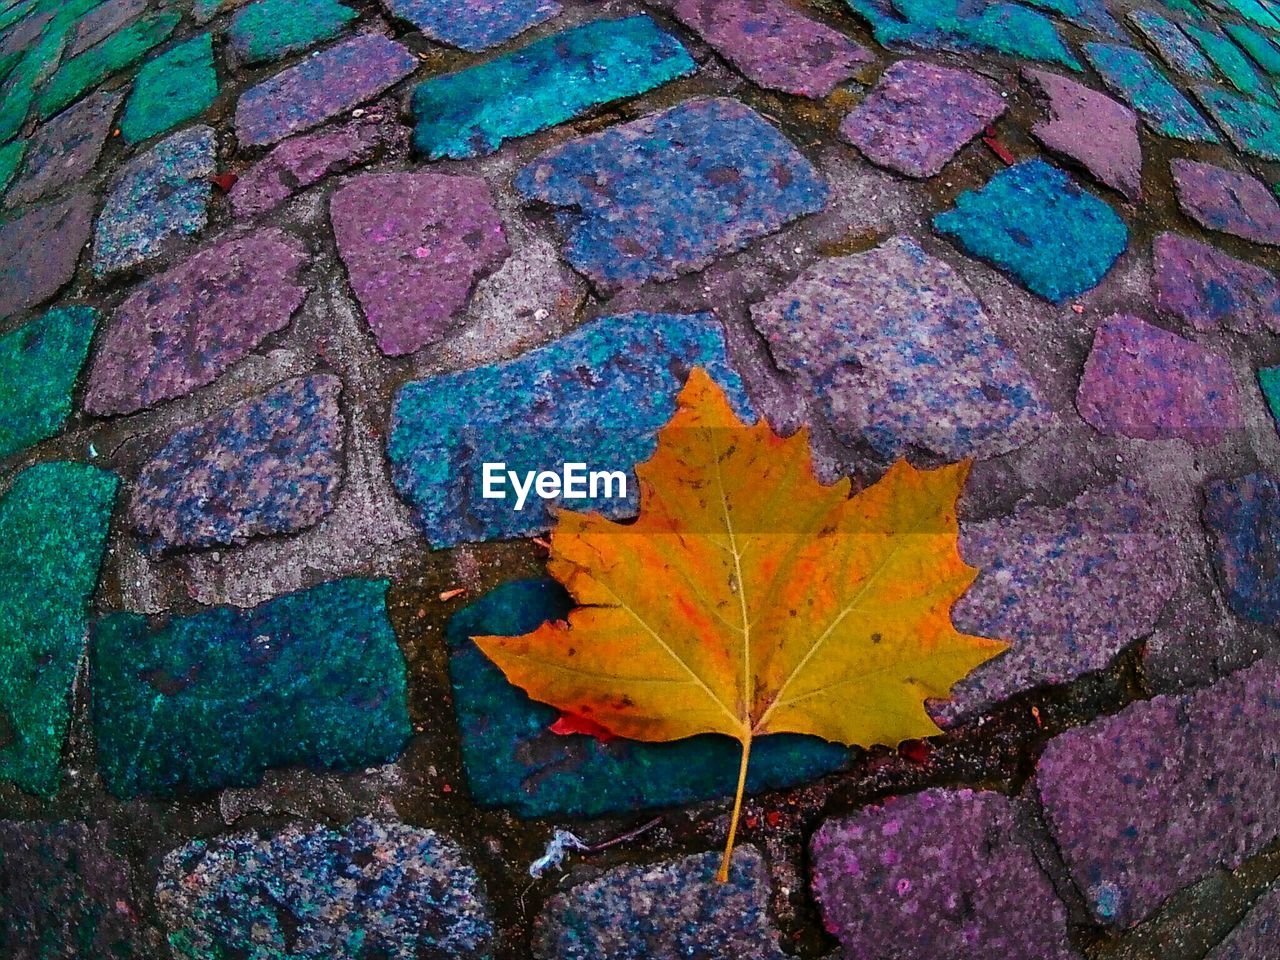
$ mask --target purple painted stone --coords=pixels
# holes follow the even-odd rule
[[[1280,664],[1263,660],[1193,695],[1160,696],[1060,735],[1049,743],[1038,764],[1035,779],[1049,826],[1069,870],[1098,921],[1128,928],[1148,916],[1170,895],[1221,865],[1233,869],[1280,836],[1280,699]]]
[[[752,308],[753,323],[765,338],[778,368],[793,377],[804,394],[815,397],[830,427],[846,442],[868,444],[888,460],[912,447],[926,448],[950,460],[1000,455],[1027,443],[1054,420],[1029,373],[993,333],[981,305],[949,265],[926,254],[913,240],[899,236],[863,254],[821,260],[778,294]]]
[[[77,24],[72,43],[67,55],[68,59],[75,56],[104,39],[142,14],[148,7],[147,0],[106,0],[83,17]]]
[[[89,237],[94,204],[92,196],[79,194],[58,202],[31,209],[0,227],[0,318],[47,301],[72,279],[81,253]]]
[[[870,52],[835,30],[804,15],[784,0],[677,0],[672,10],[680,20],[735,65],[751,80],[760,86],[816,99],[827,96],[840,83],[850,78],[861,65],[874,60]]]
[[[1051,117],[1034,125],[1032,134],[1047,148],[1079,162],[1100,182],[1117,190],[1133,201],[1140,198],[1142,157],[1135,112],[1117,101],[1076,81],[1049,72],[1024,67],[1023,74],[1043,91]]]
[[[0,59],[6,58],[12,55],[25,53],[39,42],[46,28],[53,18],[54,14],[52,10],[41,13],[29,12],[14,25],[0,32]]]
[[[256,535],[288,533],[309,527],[332,510],[342,474],[342,422],[338,404],[341,382],[333,375],[317,375],[286,380],[261,396],[232,407],[180,431],[142,468],[130,510],[130,521],[152,551],[241,543]]]
[[[1280,547],[1280,481],[1264,473],[1253,474],[1212,482],[1205,487],[1203,517],[1212,545],[1212,559],[1222,593],[1233,611],[1245,620],[1274,627],[1280,624],[1280,566],[1277,555]]]
[[[1150,497],[1123,482],[1087,492],[1062,507],[1028,507],[1000,519],[962,525],[961,554],[981,572],[973,587],[953,606],[952,619],[960,631],[1007,640],[1011,649],[973,671],[953,688],[951,700],[934,704],[933,715],[952,722],[1024,690],[1069,681],[1080,675],[1105,668],[1125,647],[1151,633],[1160,614],[1180,583],[1172,560],[1170,534]],[[1142,582],[1142,591],[1132,589],[1135,582]]]
[[[80,101],[42,125],[30,140],[26,154],[23,173],[6,194],[5,201],[8,206],[32,202],[79,180],[91,170],[98,159],[123,95],[108,91],[100,91]]]
[[[270,334],[286,326],[308,291],[297,278],[308,256],[302,243],[282,230],[267,227],[250,236],[226,239],[197,253],[175,267],[141,285],[120,304],[103,338],[89,381],[84,408],[97,415],[130,413],[188,393],[210,382]]]
[[[330,47],[254,86],[240,97],[235,114],[235,128],[240,145],[266,145],[316,126],[337,114],[375,97],[411,73],[419,63],[407,48],[382,35],[364,34]]]
[[[1243,428],[1243,416],[1231,367],[1226,360],[1206,348],[1130,315],[1116,314],[1098,328],[1077,395],[1077,406],[1083,418],[1101,432],[1147,440],[1180,438],[1200,445],[1219,442],[1226,431]]]
[[[405,355],[441,338],[467,304],[476,281],[499,266],[511,252],[487,182],[473,177],[405,173],[401,174],[365,174],[351,179],[335,192],[331,201],[331,216],[339,253],[380,349],[389,356]]]
[[[1207,956],[1204,960],[1259,960],[1268,956],[1268,951],[1273,951],[1280,942],[1280,884],[1275,884],[1255,903],[1237,927]]]
[[[842,121],[839,134],[875,163],[918,179],[937,174],[961,148],[1004,112],[1007,106],[996,85],[968,70],[942,67],[924,62],[907,60],[892,64],[869,95]]]
[[[408,148],[409,128],[380,117],[366,116],[335,127],[288,139],[277,146],[237,181],[229,194],[236,216],[242,218],[264,213],[323,178],[370,162],[386,152]]]
[[[1189,217],[1207,229],[1229,233],[1261,244],[1280,245],[1280,203],[1263,182],[1245,172],[1230,170],[1207,163],[1180,158],[1172,161],[1171,166],[1180,206]]]
[[[1280,332],[1280,283],[1274,274],[1262,267],[1230,256],[1212,246],[1191,238],[1172,233],[1163,233],[1153,241],[1153,289],[1156,309],[1164,315],[1187,321],[1198,331],[1213,331],[1224,327],[1241,333]]]
[[[1073,960],[1079,956],[1067,942],[1066,911],[1029,846],[1026,813],[1019,803],[998,793],[932,789],[912,795],[888,798],[883,805],[864,808],[848,818],[827,820],[812,839],[813,889],[828,930],[840,941],[847,957],[863,960],[974,960],[979,957],[1006,960]]]

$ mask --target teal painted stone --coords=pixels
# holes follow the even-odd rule
[[[1269,6],[1257,0],[1225,0],[1226,4],[1237,12],[1243,17],[1258,25],[1274,30],[1280,30],[1280,19],[1270,10]]]
[[[355,10],[335,0],[259,0],[237,12],[229,24],[228,35],[233,48],[242,62],[250,64],[278,59],[296,51],[303,50],[339,34],[347,24],[358,16]]]
[[[523,691],[511,685],[470,639],[482,635],[514,636],[532,631],[548,619],[563,618],[573,605],[561,585],[545,578],[504,584],[455,614],[446,631],[454,696],[464,766],[473,798],[481,806],[511,808],[518,816],[588,816],[686,804],[733,794],[740,757],[740,746],[730,738],[707,735],[661,744],[615,739],[603,744],[588,735],[557,735],[548,730],[559,714],[552,707],[530,700]],[[760,738],[753,746],[747,786],[748,793],[794,786],[841,768],[850,757],[847,748],[812,737],[782,734]]]
[[[1252,57],[1254,61],[1273,77],[1280,77],[1280,47],[1269,37],[1245,25],[1232,23],[1226,23],[1224,28],[1240,47]]]
[[[86,643],[88,603],[96,584],[117,485],[115,475],[90,466],[66,462],[39,463],[18,474],[0,503],[0,779],[11,780],[23,789],[49,798],[61,783],[60,755],[69,724],[71,688]]]
[[[1176,23],[1152,11],[1141,10],[1130,13],[1129,19],[1138,30],[1154,47],[1167,65],[1190,76],[1202,79],[1212,79],[1214,75],[1212,65]]]
[[[433,159],[474,157],[496,151],[503,141],[559,124],[596,106],[639,94],[696,70],[696,65],[677,39],[659,28],[647,15],[614,20],[598,20],[546,37],[518,50],[464,70],[425,81],[414,92],[412,104],[417,121],[414,136],[415,149]]]
[[[961,193],[953,210],[936,215],[932,223],[939,232],[954,237],[967,252],[1011,274],[1033,292],[1057,304],[1096,286],[1128,244],[1127,226],[1107,203],[1079,187],[1068,174],[1036,158],[999,171],[982,189]]]
[[[1259,74],[1242,51],[1228,38],[1214,32],[1188,24],[1184,30],[1200,47],[1232,85],[1243,94],[1273,106],[1277,104],[1275,93],[1269,81]]]
[[[146,63],[139,71],[120,126],[121,133],[127,143],[137,143],[170,129],[204,112],[217,96],[217,80],[214,67],[211,34],[205,33],[174,47]]]
[[[17,171],[24,157],[27,146],[27,140],[15,140],[0,148],[0,196],[4,193]]]
[[[278,598],[249,609],[216,608],[190,616],[173,618],[154,630],[143,615],[122,612],[105,618],[96,626],[91,652],[98,759],[105,785],[118,798],[256,784],[268,768],[297,765],[346,770],[389,762],[400,754],[410,734],[404,661],[385,610],[386,581],[344,579]]]
[[[65,44],[65,31],[53,30],[46,33],[38,45],[28,51],[21,61],[13,68],[0,95],[0,141],[7,141],[16,135],[25,123],[34,99],[35,90],[43,80],[56,66]]]
[[[1130,47],[1116,44],[1088,43],[1083,48],[1086,57],[1102,77],[1104,84],[1136,110],[1150,129],[1160,135],[1190,141],[1217,143],[1218,137],[1190,103],[1169,81],[1144,54]]]
[[[180,19],[178,13],[165,13],[141,20],[119,31],[92,48],[64,63],[42,91],[37,106],[41,118],[48,118],[115,73],[137,62],[151,49],[163,42],[171,35]]]
[[[78,374],[86,358],[95,327],[97,314],[93,308],[79,305],[55,309],[0,337],[0,461],[51,436],[61,429],[72,411],[72,394]]]
[[[1195,87],[1193,93],[1227,135],[1228,139],[1240,150],[1265,160],[1280,161],[1280,110],[1208,84]]]
[[[1259,368],[1258,374],[1259,384],[1269,411],[1276,422],[1277,427],[1280,431],[1280,367]]]

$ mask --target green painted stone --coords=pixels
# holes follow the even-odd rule
[[[1273,106],[1277,104],[1275,93],[1269,81],[1259,74],[1242,51],[1228,37],[1191,25],[1184,25],[1183,29],[1199,46],[1206,55],[1237,90],[1246,95]]]
[[[1271,11],[1268,5],[1258,0],[1226,0],[1229,6],[1236,10],[1240,15],[1254,23],[1272,29],[1280,29],[1280,20]]]
[[[0,196],[4,193],[20,165],[25,154],[27,144],[27,140],[15,140],[0,148]]]
[[[40,94],[37,108],[42,119],[52,116],[110,76],[140,60],[149,50],[163,42],[170,36],[180,20],[178,13],[165,13],[141,20],[119,31],[100,43],[63,64]]]
[[[139,71],[120,126],[125,142],[134,143],[148,139],[200,114],[211,104],[217,93],[217,81],[213,60],[211,33],[205,33],[174,47],[146,63]]]
[[[107,788],[118,798],[256,784],[268,768],[299,765],[346,770],[390,762],[400,754],[409,736],[405,663],[386,613],[387,581],[344,579],[281,597],[249,609],[222,607],[171,620],[153,629],[143,615],[120,612],[97,624],[91,649],[95,729],[100,769]]]
[[[1242,48],[1270,75],[1280,78],[1280,48],[1268,37],[1242,24],[1225,24],[1224,28],[1236,42]]]
[[[52,461],[34,466],[18,474],[0,503],[0,779],[9,779],[25,790],[47,797],[56,793],[61,780],[60,755],[69,724],[71,688],[87,637],[87,606],[96,584],[117,485],[116,476],[88,465]]]
[[[1277,429],[1280,430],[1280,367],[1259,368],[1258,377],[1261,389],[1268,408],[1277,425]]]
[[[335,36],[358,15],[353,9],[333,0],[259,0],[238,12],[231,21],[228,33],[232,45],[240,59],[246,63],[256,63],[277,59],[295,51],[302,50]]]
[[[0,141],[7,141],[18,133],[27,119],[37,86],[56,66],[65,44],[66,30],[47,30],[42,40],[34,47],[30,49],[22,60],[12,71],[0,96]]]
[[[96,311],[86,305],[55,309],[0,337],[0,461],[51,436],[62,428],[72,410],[72,394],[78,374],[86,358],[96,323]]]

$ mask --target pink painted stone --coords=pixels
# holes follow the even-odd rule
[[[677,0],[672,11],[680,20],[741,70],[747,77],[760,86],[816,99],[827,96],[840,83],[850,78],[861,65],[874,59],[868,50],[831,28],[804,15],[784,0]]]
[[[937,66],[923,61],[898,61],[888,69],[869,95],[845,118],[840,127],[840,135],[859,149],[872,162],[919,179],[935,175],[960,149],[1003,113],[1007,106],[996,85],[971,71]]]
[[[230,192],[230,199],[237,218],[255,216],[274,208],[285,200],[325,177],[368,163],[390,150],[408,148],[409,128],[380,117],[366,116],[335,127],[291,138],[281,143],[239,179]]]
[[[1261,244],[1280,245],[1280,203],[1263,182],[1247,173],[1227,169],[1203,162],[1179,158],[1172,161],[1171,167],[1180,206],[1189,217],[1207,229],[1229,233]]]
[[[477,279],[497,268],[511,252],[488,184],[480,178],[434,174],[365,174],[351,179],[334,194],[331,203],[331,217],[340,255],[345,264],[353,288],[382,352],[393,356],[411,353],[441,338],[467,304]]]
[[[1118,314],[1105,321],[1096,333],[1077,396],[1077,406],[1083,418],[1101,432],[1148,440],[1177,438],[1200,444],[1219,442],[1226,431],[1244,427],[1235,379],[1227,361],[1204,347],[1129,315]]]
[[[0,227],[0,318],[47,301],[72,279],[81,253],[89,237],[94,201],[89,194],[78,194],[61,201],[31,209]]]
[[[297,278],[308,257],[301,241],[277,228],[265,228],[249,236],[227,239],[206,248],[173,268],[141,285],[117,307],[91,372],[84,407],[95,416],[130,413],[191,392],[213,380],[272,333],[286,326],[308,291]]]
[[[1140,199],[1142,157],[1135,112],[1117,101],[1076,81],[1038,69],[1024,68],[1023,74],[1042,90],[1048,103],[1050,118],[1035,125],[1031,132],[1045,147],[1079,162],[1097,179],[1133,200]]]
[[[1212,331],[1224,328],[1244,333],[1280,332],[1280,280],[1265,268],[1230,256],[1214,247],[1192,238],[1165,232],[1153,241],[1153,290],[1156,308],[1161,314],[1186,321],[1196,330]]]

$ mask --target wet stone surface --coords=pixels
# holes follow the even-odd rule
[[[1148,127],[1157,134],[1182,140],[1215,143],[1218,137],[1194,107],[1146,56],[1133,48],[1114,44],[1090,43],[1082,46],[1086,57],[1098,72],[1106,85],[1139,113]]]
[[[1156,309],[1163,315],[1185,321],[1195,330],[1210,331],[1224,328],[1243,333],[1280,332],[1280,281],[1265,268],[1230,256],[1214,247],[1193,238],[1166,232],[1153,241],[1153,290]]]
[[[469,51],[477,51],[498,45],[559,14],[562,6],[554,0],[382,0],[389,13],[412,24],[432,39]]]
[[[88,194],[78,194],[63,200],[28,209],[0,227],[0,318],[43,303],[53,297],[73,276],[82,250],[90,234],[93,200]]]
[[[171,48],[143,65],[135,79],[133,91],[121,120],[120,131],[126,142],[135,143],[151,138],[203,113],[213,101],[217,93],[217,81],[214,67],[211,34],[206,33]]]
[[[1220,586],[1229,604],[1237,614],[1247,620],[1272,625],[1280,624],[1280,576],[1276,575],[1278,533],[1280,529],[1280,482],[1268,474],[1256,473],[1231,479],[1212,482],[1205,488],[1203,516],[1212,546],[1212,557]]]
[[[102,91],[85,98],[40,127],[27,144],[22,175],[16,180],[6,195],[6,204],[10,206],[31,202],[58,191],[82,179],[96,164],[122,98],[119,93]]]
[[[1280,203],[1261,181],[1246,173],[1227,169],[1207,163],[1185,159],[1175,159],[1170,165],[1180,206],[1186,215],[1206,229],[1229,233],[1261,244],[1280,245]]]
[[[235,13],[228,28],[228,38],[238,58],[245,63],[257,63],[281,58],[290,53],[307,49],[340,33],[358,15],[353,9],[334,0],[257,0]]]

